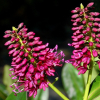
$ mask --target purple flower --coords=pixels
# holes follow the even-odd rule
[[[20,92],[27,91],[29,91],[29,96],[32,96],[32,94],[34,98],[37,94],[37,90],[43,88],[44,92],[47,87],[48,87],[47,76],[54,76],[55,71],[56,73],[55,67],[57,66],[61,66],[63,65],[59,63],[65,60],[61,57],[64,57],[65,56],[62,50],[59,54],[57,54],[57,50],[58,46],[56,44],[55,48],[52,49],[48,48],[48,43],[44,44],[40,41],[40,37],[35,37],[35,33],[33,32],[27,32],[28,29],[25,27],[23,23],[20,23],[18,26],[18,28],[13,27],[12,29],[14,30],[10,31],[10,30],[5,31],[5,33],[4,38],[11,37],[11,39],[5,43],[6,46],[9,45],[8,49],[10,50],[9,53],[10,56],[12,56],[12,61],[11,66],[13,66],[14,67],[8,70],[12,71],[12,74],[10,74],[10,78],[11,76],[13,80],[14,79],[18,78],[18,80],[10,86],[16,88],[12,91],[15,92],[15,95]]]
[[[100,50],[99,51],[100,45],[100,26],[99,24],[100,18],[97,18],[98,14],[99,16],[100,14],[99,12],[93,12],[89,11],[94,7],[92,7],[94,3],[93,2],[89,3],[84,9],[84,7],[82,4],[80,8],[76,9],[71,11],[71,12],[76,14],[72,15],[72,19],[71,21],[73,22],[73,26],[72,30],[74,31],[73,33],[72,40],[73,40],[72,44],[67,44],[70,46],[72,46],[76,49],[73,51],[73,55],[70,57],[73,59],[65,61],[67,63],[72,63],[72,65],[76,67],[79,72],[78,74],[84,74],[88,69],[87,65],[88,66],[89,66],[91,61],[91,57],[93,56],[95,58],[96,57],[100,58],[99,54]],[[99,60],[97,61],[96,61],[99,66],[100,69],[100,60]]]

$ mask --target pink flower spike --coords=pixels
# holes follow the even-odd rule
[[[83,40],[79,41],[79,43],[80,45],[86,43],[84,42],[86,41]]]
[[[31,63],[34,63],[35,59],[33,58],[31,58],[30,62],[31,60]]]
[[[78,11],[76,10],[72,10],[71,13],[76,13]]]
[[[81,67],[80,69],[79,67],[76,69],[80,70],[78,74],[78,75],[83,74],[87,71],[87,69],[83,67],[84,68]]]
[[[12,56],[17,56],[19,52],[20,51],[15,51]]]
[[[41,38],[39,37],[34,37],[34,40],[37,41]]]
[[[7,30],[6,29],[5,34],[7,34],[11,33],[11,30]]]
[[[74,48],[77,49],[81,46],[78,45],[75,45]]]
[[[96,37],[95,33],[92,33],[91,35],[94,39]]]
[[[94,21],[100,21],[100,18],[95,18]]]
[[[78,27],[73,27],[72,29],[73,31],[78,29]]]
[[[72,44],[68,43],[68,46],[72,46]]]
[[[64,57],[65,55],[62,50],[60,53],[60,55]]]
[[[44,61],[45,59],[45,57],[44,56],[41,56],[40,55],[39,60]]]
[[[79,39],[80,39],[84,37],[84,36],[85,35],[81,34],[76,37]]]
[[[33,73],[34,71],[34,67],[31,63],[28,70],[29,73]]]
[[[77,52],[79,53],[75,53],[74,56],[75,59],[80,59],[83,55],[83,53],[81,52]]]
[[[28,71],[26,74],[26,78],[29,79],[30,76],[31,78],[31,75]]]
[[[100,43],[99,45],[97,42],[96,47],[100,48]]]
[[[42,41],[40,41],[36,43],[39,45],[42,45]]]
[[[74,21],[79,22],[83,19],[79,18],[78,18]]]
[[[45,51],[43,51],[38,54],[40,55],[44,55],[48,52]],[[36,52],[36,54],[37,54],[37,53]]]
[[[32,53],[32,56],[37,57],[39,55],[36,53]]]
[[[41,75],[38,71],[35,75],[35,79],[37,80],[40,79],[40,75]]]
[[[79,26],[79,30],[83,29],[84,27],[85,26],[81,25]]]
[[[77,22],[75,22],[74,21],[73,26],[76,26],[77,24]]]
[[[92,52],[93,56],[96,57],[98,56],[98,52],[94,49]]]
[[[76,7],[75,10],[80,10],[80,8],[78,7]]]
[[[92,22],[90,22],[87,24],[91,27],[92,26]]]
[[[47,86],[48,88],[48,84],[45,82],[41,82],[39,88],[40,89],[41,89],[43,88],[44,92]]]
[[[21,57],[24,53],[24,51],[21,51],[19,54]]]
[[[83,20],[82,23],[85,24],[86,24],[86,20]]]
[[[87,7],[91,7],[94,3],[95,2],[92,2],[88,4]]]
[[[72,18],[76,18],[80,15],[79,14],[76,14],[72,15]]]
[[[14,53],[15,49],[11,50],[10,49],[9,54],[10,54]]]
[[[27,48],[27,51],[31,51],[31,48]]]
[[[89,42],[89,46],[93,46],[93,42]]]
[[[27,32],[28,29],[27,29],[25,25],[23,27],[23,23],[20,23],[18,26],[18,28],[13,27],[11,32],[9,32],[3,37],[9,37],[8,34],[10,34],[11,38],[5,45],[11,45],[7,48],[12,50],[9,51],[9,56],[13,57],[12,58],[11,66],[14,68],[9,69],[11,72],[10,77],[12,77],[12,79],[17,79],[15,83],[10,86],[16,88],[12,91],[16,94],[22,92],[27,91],[29,92],[29,96],[32,96],[32,94],[34,98],[37,94],[37,90],[41,88],[44,90],[48,87],[47,76],[54,76],[54,72],[56,71],[55,66],[61,66],[63,65],[59,63],[62,61],[64,61],[64,59],[63,57],[65,56],[63,52],[57,53],[58,45],[57,45],[52,49],[47,47],[49,43],[43,44],[43,42],[38,40],[41,38],[33,36],[36,34],[33,32]],[[75,33],[78,34],[78,31]]]
[[[15,41],[18,42],[19,40],[19,38],[16,38]]]
[[[82,52],[85,53],[87,53],[85,52],[89,49],[86,47],[82,49]]]
[[[24,59],[21,64],[24,65],[26,64],[28,60],[25,58]]]
[[[16,63],[19,63],[22,59],[20,56],[16,61]]]
[[[74,42],[70,45],[72,46],[79,45],[79,43],[78,42]]]
[[[87,37],[86,35],[85,40],[88,41],[90,37],[88,35]]]
[[[32,49],[34,50],[32,51],[40,51],[40,48],[36,47]]]
[[[21,28],[24,24],[25,23],[20,23],[18,26],[18,28]]]
[[[28,53],[27,52],[23,55],[26,57],[28,57]]]
[[[96,36],[100,38],[100,33]]]
[[[20,49],[23,50],[24,48],[24,46],[21,46]]]
[[[31,97],[33,95],[34,91],[29,91],[29,97]]]
[[[90,31],[90,27],[87,27],[86,30],[88,33]]]
[[[8,70],[13,71],[14,71],[14,68],[11,68]]]
[[[10,49],[14,47],[14,45],[12,44],[10,45],[9,45],[8,49]]]
[[[29,40],[33,39],[35,37],[33,36],[29,36]]]
[[[13,45],[15,46],[13,47],[18,48],[20,45],[18,43]]]
[[[98,16],[99,14],[99,12],[91,12],[90,15],[94,16]]]
[[[23,68],[21,70],[21,71],[23,74],[26,70],[28,66],[29,65],[27,65],[23,66]],[[23,65],[24,65],[24,64],[23,63]]]
[[[13,77],[11,78],[13,79],[17,79],[17,77],[15,76]]]
[[[87,30],[83,30],[82,33],[85,34],[87,33]]]
[[[25,44],[26,42],[26,40],[24,40],[21,42]]]
[[[2,37],[7,38],[11,36],[11,34],[6,34]]]
[[[56,52],[58,48],[58,45],[56,45],[55,48]],[[48,45],[47,44],[47,46],[48,46]]]
[[[100,41],[100,39],[98,38],[96,38],[95,41],[98,42]]]
[[[4,45],[6,46],[12,43],[10,42],[12,41],[7,41]]]
[[[34,37],[35,33],[33,32],[29,32],[27,33],[29,37],[30,36],[33,35]]]

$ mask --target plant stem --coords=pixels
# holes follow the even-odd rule
[[[49,82],[49,84],[48,84],[59,96],[64,100],[69,100],[66,96],[61,93],[53,84]]]
[[[84,95],[83,100],[88,100],[88,95],[91,82],[92,72],[93,67],[94,63],[93,62],[94,58],[92,54],[91,57],[92,55],[90,65],[89,69],[90,69],[88,73],[88,77],[86,86]]]
[[[26,91],[26,100],[28,100],[27,93]]]

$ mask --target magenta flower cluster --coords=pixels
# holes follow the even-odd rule
[[[74,10],[70,11],[75,14],[73,15],[72,16],[71,22],[72,20],[73,24],[73,28],[72,29],[74,32],[73,31],[72,42],[73,40],[72,44],[67,44],[70,46],[72,46],[76,49],[74,50],[73,51],[73,55],[71,57],[72,59],[64,61],[67,63],[72,63],[72,65],[76,67],[79,72],[78,74],[83,74],[88,70],[91,62],[91,58],[94,58],[96,63],[99,65],[99,69],[100,67],[100,62],[99,58],[100,52],[99,54],[100,50],[99,51],[100,47],[100,25],[99,21],[100,23],[100,18],[96,17],[100,14],[99,12],[92,12],[90,11],[94,8],[92,7],[94,3],[93,2],[89,3],[84,9],[84,5],[83,7],[82,3],[80,7],[76,7]]]
[[[12,31],[10,30],[5,31],[4,39],[5,38],[11,37],[11,39],[5,43],[6,47],[7,45],[9,50],[9,56],[13,57],[12,58],[12,61],[11,66],[13,66],[14,67],[10,69],[11,72],[10,77],[12,77],[12,79],[17,79],[17,81],[10,86],[16,88],[12,91],[15,92],[15,95],[20,92],[27,91],[29,92],[29,96],[33,96],[34,98],[37,94],[37,90],[43,88],[43,90],[45,90],[47,86],[48,88],[48,83],[47,76],[54,76],[55,68],[57,66],[61,66],[63,65],[59,63],[62,61],[64,61],[65,60],[61,57],[64,57],[64,54],[62,50],[60,53],[57,53],[57,50],[58,46],[56,45],[54,49],[52,49],[48,48],[48,43],[44,44],[40,41],[40,37],[35,37],[35,33],[33,32],[27,32],[28,28],[27,30],[26,26],[22,24],[24,23],[20,23],[18,26],[18,28],[12,27]]]

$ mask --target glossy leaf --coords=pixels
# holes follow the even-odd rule
[[[14,79],[13,81],[9,75],[10,73],[11,75],[11,71],[8,70],[12,67],[8,65],[5,65],[4,67],[4,71],[3,74],[4,72],[3,77],[3,82],[6,86],[6,88],[9,93],[9,95],[12,91],[12,88],[9,86],[14,83]]]
[[[84,80],[82,75],[78,75],[78,72],[76,68],[73,68],[75,67],[71,65],[73,64],[66,64],[63,66],[62,73],[62,77],[61,75],[62,79],[63,86],[65,90],[65,91],[69,97],[70,98],[72,99],[70,100],[82,100],[84,92],[84,87],[85,83],[84,85]]]
[[[91,86],[90,92],[88,98],[88,100],[94,100],[92,99],[96,100],[94,98],[98,99],[95,97],[98,97],[99,99],[100,100],[100,99],[99,95],[100,97],[100,76],[99,74],[93,82]]]
[[[5,100],[8,94],[7,90],[6,92],[6,87],[2,84],[0,84],[0,100]]]
[[[92,74],[91,83],[92,83],[94,79],[98,76],[99,72],[97,68],[98,67],[99,69],[98,65],[96,65],[93,67]],[[86,86],[88,75],[88,69],[85,74],[83,74],[84,79],[85,83]]]
[[[34,99],[32,95],[28,100],[48,100],[49,96],[49,88],[46,88],[46,90],[44,92],[43,89],[39,89],[37,90],[37,94],[35,98]]]
[[[8,100],[26,100],[26,92],[22,92],[17,94],[17,96],[14,95],[14,92],[13,92],[5,99]]]

